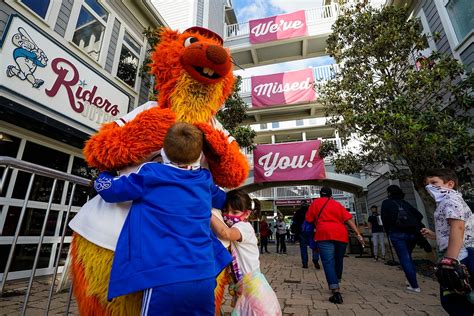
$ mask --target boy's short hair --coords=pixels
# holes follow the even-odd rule
[[[170,161],[176,164],[187,165],[192,163],[198,160],[201,154],[203,145],[203,133],[198,128],[191,124],[182,122],[177,122],[168,131],[164,139],[163,148]]]
[[[251,210],[251,207],[252,201],[248,194],[247,193],[243,191],[238,189],[235,189],[228,192],[227,193],[225,208],[226,209],[230,206],[233,210],[237,210],[242,211]]]
[[[443,182],[453,181],[455,183],[454,188],[455,189],[457,188],[458,184],[458,178],[456,174],[453,170],[445,168],[435,168],[427,171],[426,174],[425,178],[434,177],[438,177],[443,180]]]
[[[377,209],[378,207],[375,205],[373,205],[369,208],[373,209],[373,208]]]

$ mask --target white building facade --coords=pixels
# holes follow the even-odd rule
[[[83,144],[103,123],[115,120],[148,99],[149,87],[142,78],[140,68],[147,50],[147,42],[142,30],[148,27],[156,27],[166,24],[149,1],[45,0],[23,0],[19,1],[0,1],[0,171],[2,175],[0,194],[0,280],[7,265],[9,269],[8,279],[22,278],[29,275],[40,238],[42,245],[37,266],[37,274],[50,274],[57,256],[61,233],[64,229],[72,184],[64,180],[55,181],[40,174],[31,177],[32,173],[10,165],[4,161],[10,159],[33,164],[39,168],[49,168],[68,176],[90,177],[82,153]],[[69,218],[88,200],[88,187],[77,187]],[[65,259],[72,232],[68,231],[60,255],[61,260]]]

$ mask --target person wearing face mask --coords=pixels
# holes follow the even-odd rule
[[[226,204],[224,208],[223,218],[226,224],[213,217],[211,220],[211,227],[218,237],[222,239],[231,241],[231,250],[233,258],[231,268],[233,277],[235,284],[229,287],[234,296],[237,300],[233,302],[234,309],[232,315],[258,316],[267,315],[277,316],[282,315],[281,308],[275,293],[260,270],[258,242],[253,227],[247,220],[251,214],[252,202],[248,194],[239,189],[228,191]]]
[[[424,227],[421,232],[424,236],[430,239],[436,239],[438,247],[441,269],[449,269],[460,262],[466,266],[471,276],[470,282],[471,286],[474,285],[474,216],[470,208],[463,199],[461,194],[456,190],[458,185],[458,179],[454,171],[447,169],[435,169],[427,171],[425,181],[426,189],[430,195],[436,202],[436,209],[434,215],[436,233]],[[474,315],[474,296],[472,292],[468,295],[459,294],[440,285],[440,298],[442,306],[449,315]]]
[[[420,230],[423,226],[421,223],[423,216],[419,211],[410,204],[404,200],[404,194],[400,187],[396,185],[390,185],[387,188],[388,199],[383,200],[381,207],[381,216],[384,228],[396,252],[402,268],[409,283],[406,288],[407,291],[417,293],[421,292],[417,279],[415,266],[412,259],[412,252],[415,247],[420,236]]]
[[[368,217],[369,228],[371,229],[373,244],[374,257],[375,261],[378,261],[378,246],[380,245],[381,248],[382,260],[385,260],[385,244],[383,226],[382,220],[376,205],[372,205],[371,208],[372,214]]]

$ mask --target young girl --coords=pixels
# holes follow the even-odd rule
[[[229,227],[214,217],[211,218],[211,225],[213,230],[219,238],[225,239],[231,241],[231,250],[233,258],[232,267],[232,272],[236,282],[236,291],[238,296],[238,300],[232,313],[233,316],[243,315],[250,316],[273,315],[281,315],[281,309],[277,297],[262,273],[260,271],[259,252],[256,235],[252,225],[246,221],[250,215],[252,201],[246,193],[240,190],[232,190],[227,193],[227,200],[223,216],[225,221]]]

